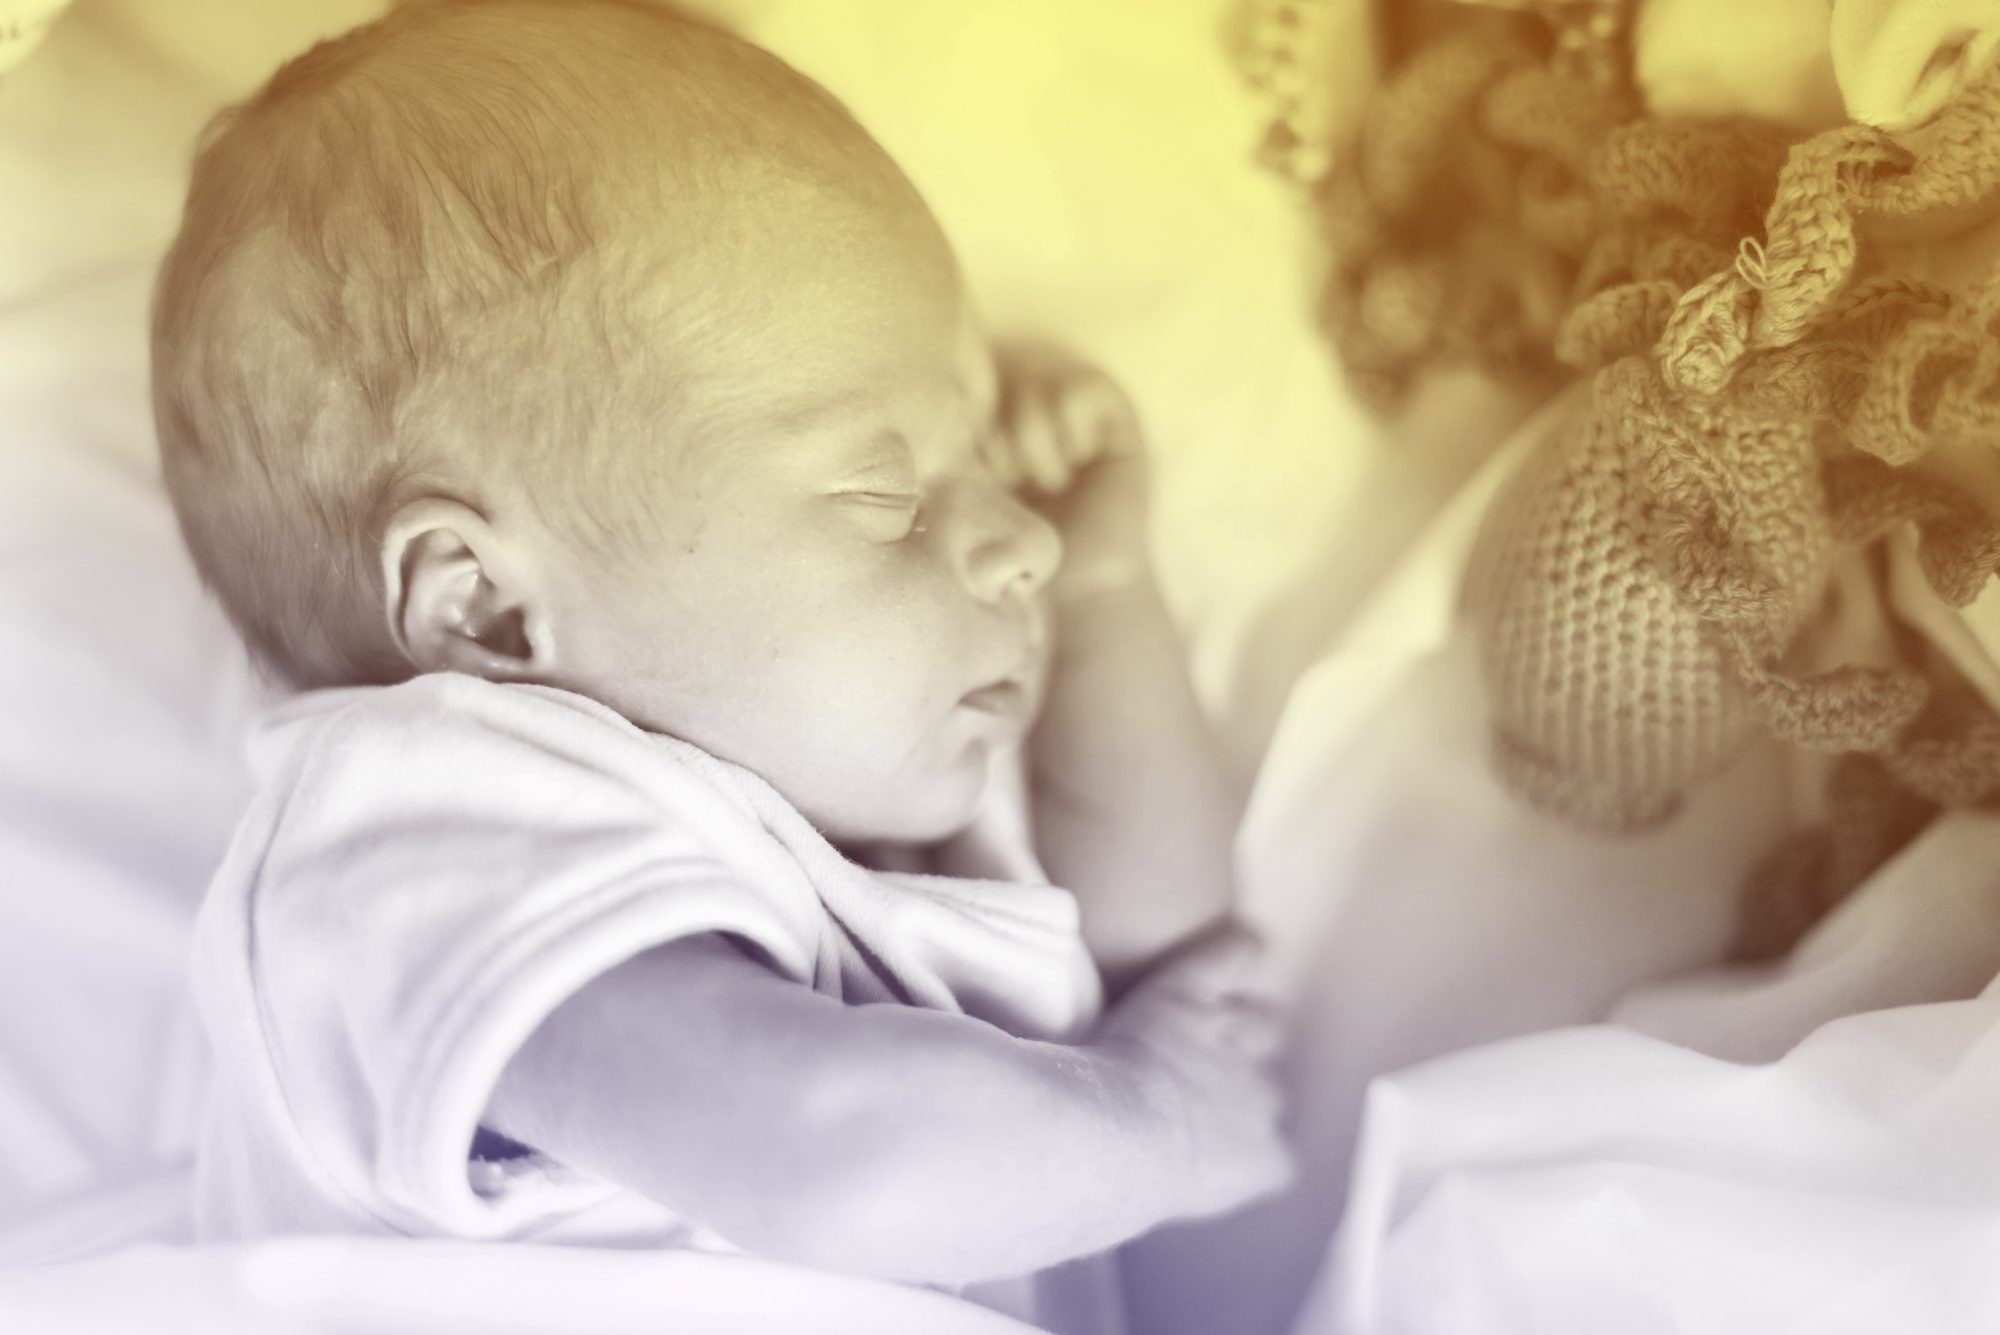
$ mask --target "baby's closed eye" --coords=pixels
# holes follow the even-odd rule
[[[867,488],[835,492],[834,499],[846,506],[857,522],[870,537],[879,541],[897,541],[923,529],[919,521],[924,499],[920,492],[910,490]]]

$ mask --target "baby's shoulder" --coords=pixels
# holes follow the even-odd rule
[[[322,770],[355,768],[453,770],[469,781],[493,776],[487,765],[506,771],[554,764],[567,768],[620,768],[686,765],[689,747],[645,732],[603,704],[572,692],[538,685],[493,682],[457,673],[431,673],[391,685],[341,688],[303,693],[270,712],[252,745],[259,774],[270,775],[290,765]]]
[[[731,769],[687,743],[645,731],[607,707],[578,694],[545,686],[497,683],[459,674],[426,674],[398,684],[306,693],[273,711],[252,747],[263,799],[290,823],[345,826],[445,839],[452,831],[505,825],[521,837],[565,835],[584,825],[600,833],[619,822],[655,837],[675,825],[715,831],[740,822],[743,812]]]
[[[644,741],[645,733],[608,707],[577,693],[539,685],[494,682],[459,673],[427,673],[390,685],[333,688],[304,692],[276,706],[266,718],[262,742],[278,753],[307,745],[354,753],[385,745],[393,750],[487,739],[534,747],[569,743],[586,745]]]
[[[298,698],[275,713],[262,740],[261,783],[210,894],[219,915],[252,905],[267,937],[320,946],[351,937],[357,949],[388,933],[422,933],[419,923],[456,923],[455,931],[476,935],[500,924],[587,911],[630,896],[657,897],[691,885],[712,899],[726,888],[789,884],[782,849],[759,809],[732,786],[727,768],[685,743],[644,731],[598,703],[564,691],[437,674],[390,686],[324,692]]]

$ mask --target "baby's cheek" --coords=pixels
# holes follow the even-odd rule
[[[915,713],[916,698],[928,689],[930,647],[939,634],[917,600],[904,599],[832,618],[821,624],[811,651],[808,679],[798,683],[813,707],[832,708],[837,700],[843,712],[856,716],[856,726],[887,732],[896,731],[900,722]]]
[[[971,598],[954,569],[945,543],[901,542],[842,573],[838,587],[822,587],[826,600],[816,620],[815,656],[851,699],[888,732],[909,732],[935,722],[966,691],[982,683],[972,677],[1004,666],[977,661],[980,627],[992,614]]]

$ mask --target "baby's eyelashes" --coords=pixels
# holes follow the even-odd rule
[[[870,537],[877,541],[896,541],[926,530],[921,518],[924,497],[913,491],[852,490],[836,493],[836,499],[847,505]]]
[[[921,504],[921,497],[914,492],[859,490],[838,493],[844,498],[854,503],[894,509],[909,508]]]
[[[1004,492],[1017,493],[1023,485],[1003,432],[996,423],[964,434],[946,446],[943,436],[933,441],[927,466],[920,466],[915,452],[897,436],[903,467],[866,469],[858,475],[851,475],[831,494],[849,508],[875,541],[897,541],[929,532],[927,517],[935,493],[968,485],[997,487]]]

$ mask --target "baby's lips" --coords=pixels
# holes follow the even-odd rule
[[[961,700],[961,704],[977,711],[1001,717],[1025,717],[1032,702],[1032,696],[1025,682],[1010,678],[988,684],[967,693]]]

